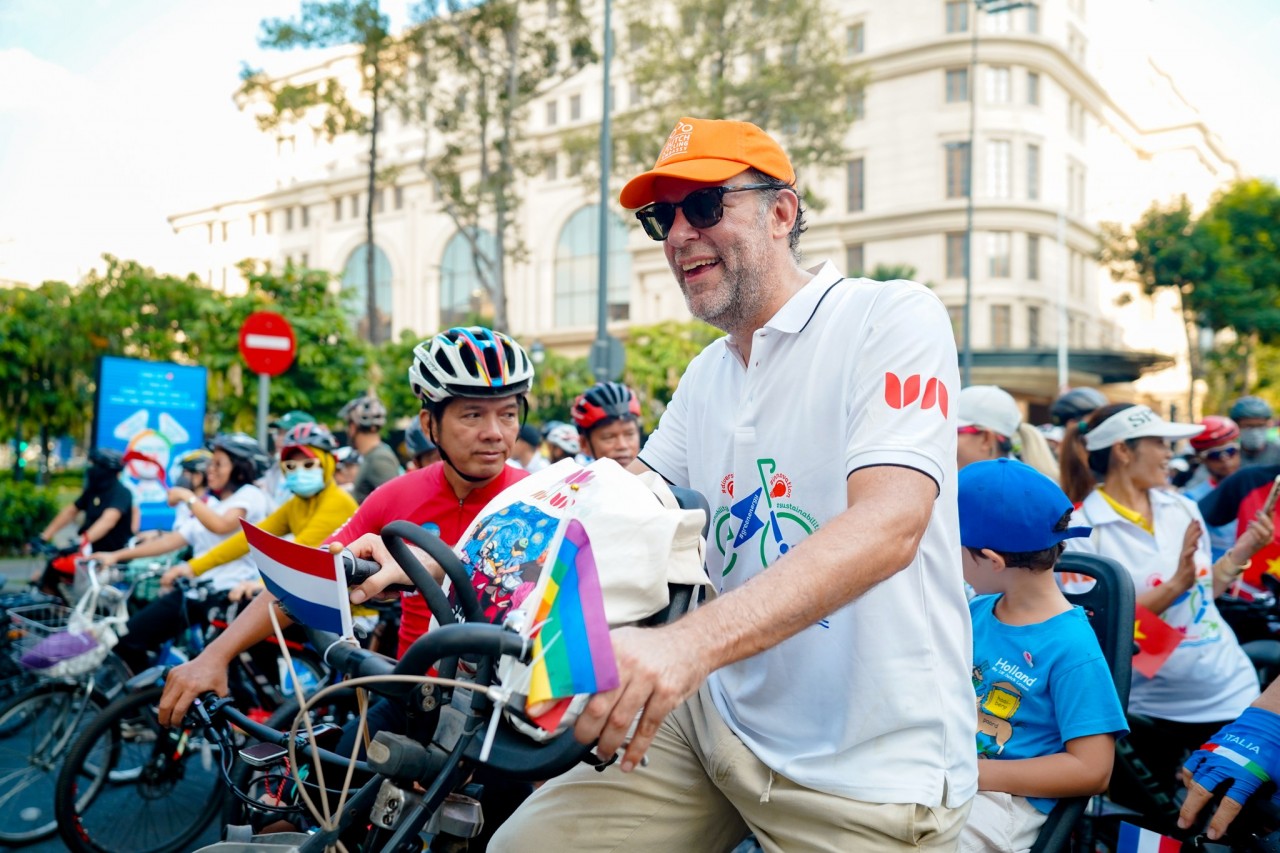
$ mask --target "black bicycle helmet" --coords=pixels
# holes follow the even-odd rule
[[[617,382],[603,382],[592,386],[576,399],[572,409],[572,418],[576,427],[584,434],[603,421],[627,418],[638,419],[641,413],[640,404],[637,396],[627,385]]]
[[[208,448],[211,452],[221,450],[233,459],[250,461],[254,466],[256,476],[260,476],[266,471],[270,464],[270,457],[261,447],[256,439],[243,432],[220,433],[208,442]]]
[[[90,453],[89,460],[92,466],[113,473],[118,473],[124,470],[124,455],[119,451],[111,448],[97,447]]]
[[[1050,412],[1054,423],[1061,426],[1065,426],[1069,423],[1086,417],[1093,412],[1109,403],[1107,399],[1099,390],[1089,387],[1077,387],[1069,390],[1057,398],[1051,406]]]
[[[413,361],[408,371],[412,391],[425,402],[441,403],[454,397],[481,398],[505,397],[528,393],[534,376],[533,364],[520,344],[504,334],[477,326],[473,327],[456,327],[438,334],[415,347]]]
[[[1235,401],[1229,410],[1229,417],[1237,422],[1243,419],[1271,419],[1274,413],[1270,405],[1262,399],[1256,396],[1244,396]]]

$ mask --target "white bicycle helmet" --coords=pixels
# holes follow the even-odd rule
[[[413,392],[421,399],[438,404],[454,397],[485,398],[504,397],[527,393],[531,386],[534,374],[532,362],[521,346],[505,334],[481,327],[454,327],[415,346],[413,360],[408,373]]]
[[[370,394],[353,399],[343,406],[337,415],[345,422],[354,422],[357,427],[381,429],[386,423],[388,414],[385,404],[377,397]]]
[[[546,437],[546,441],[568,454],[575,455],[580,452],[579,435],[576,428],[567,424],[562,424],[551,429]]]

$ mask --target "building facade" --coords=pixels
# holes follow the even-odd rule
[[[1141,30],[1123,24],[1128,15],[1154,14],[1138,0],[1041,0],[991,15],[967,0],[831,0],[833,31],[851,73],[865,74],[866,88],[845,106],[853,118],[843,166],[799,178],[826,201],[801,243],[808,260],[831,259],[849,271],[871,271],[878,265],[911,265],[949,307],[959,339],[963,330],[968,236],[971,232],[973,381],[1002,384],[1034,407],[1057,394],[1059,336],[1068,346],[1071,384],[1118,384],[1114,393],[1168,405],[1186,395],[1185,337],[1175,305],[1115,283],[1095,260],[1101,221],[1133,222],[1152,201],[1184,194],[1199,204],[1239,170],[1170,78],[1142,51]],[[343,137],[330,142],[307,127],[264,138],[264,155],[278,159],[278,184],[254,198],[224,201],[170,218],[178,239],[185,241],[193,264],[216,289],[243,288],[235,263],[247,257],[341,271],[363,307],[367,140]],[[515,229],[525,251],[507,270],[510,330],[522,338],[582,353],[595,333],[598,196],[558,144],[564,134],[599,126],[603,100],[601,68],[592,65],[551,91],[527,113],[529,144],[543,155],[544,171],[526,179]],[[375,194],[377,297],[390,332],[430,333],[482,307],[471,246],[492,236],[460,234],[421,169],[423,133],[389,118],[380,136],[379,161],[403,167],[396,182]],[[689,316],[658,245],[648,240],[626,211],[614,208],[609,214],[610,318],[612,331]],[[348,57],[339,50],[290,76],[300,80],[344,72],[357,84]],[[629,108],[624,51],[613,67],[615,108]]]

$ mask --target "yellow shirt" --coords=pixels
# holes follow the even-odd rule
[[[1102,487],[1098,486],[1097,491],[1106,502],[1121,518],[1138,526],[1146,532],[1154,536],[1154,524],[1139,512],[1121,504],[1108,495]]]
[[[356,511],[357,505],[352,496],[331,481],[322,490],[310,498],[292,497],[258,525],[263,530],[278,536],[292,533],[296,542],[309,546],[318,546]],[[194,574],[198,576],[225,563],[248,554],[248,546],[243,530],[223,542],[189,561]]]

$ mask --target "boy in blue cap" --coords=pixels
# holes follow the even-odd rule
[[[1083,610],[1067,602],[1052,573],[1067,538],[1089,536],[1091,527],[1068,527],[1073,505],[1056,483],[1019,461],[1004,458],[971,464],[960,471],[958,483],[963,575],[978,594],[970,603],[974,639],[973,680],[977,705],[977,747],[979,760],[979,792],[960,840],[959,851],[1027,851],[1058,797],[1089,796],[1105,790],[1111,774],[1115,740],[1129,731],[1107,664]]]

